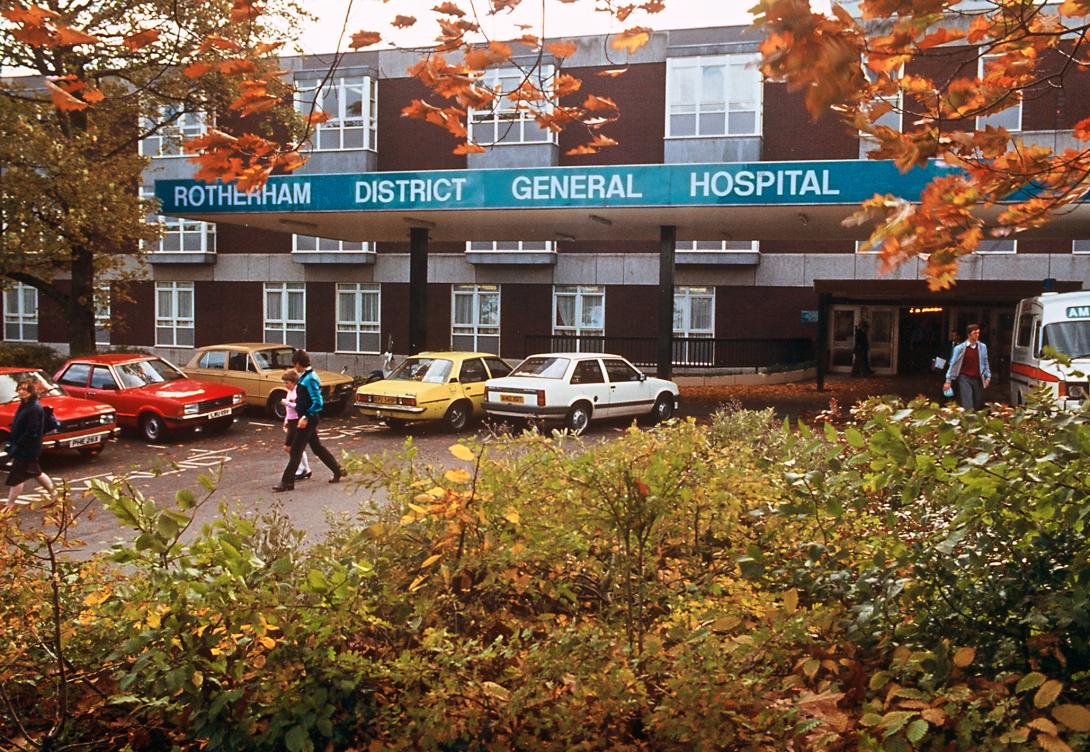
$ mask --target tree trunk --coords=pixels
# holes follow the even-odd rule
[[[95,352],[95,320],[93,251],[85,246],[81,246],[75,249],[71,265],[71,287],[65,307],[65,317],[68,328],[70,355],[81,355]]]

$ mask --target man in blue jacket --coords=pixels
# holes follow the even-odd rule
[[[272,488],[274,492],[293,491],[295,476],[303,451],[308,447],[333,473],[333,478],[328,482],[337,483],[346,474],[332,454],[321,444],[317,431],[323,404],[320,381],[311,366],[309,354],[300,348],[293,353],[293,366],[300,375],[297,383],[296,410],[300,417],[297,426],[297,431],[290,449],[289,462],[282,475],[280,483]]]
[[[991,375],[986,345],[980,341],[980,325],[971,323],[967,328],[967,339],[955,346],[945,377],[944,390],[949,390],[955,381],[957,385],[957,398],[960,405],[969,412],[978,409],[983,405],[983,391],[990,385]]]

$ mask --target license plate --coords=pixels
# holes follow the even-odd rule
[[[500,402],[507,403],[517,403],[521,404],[524,401],[522,397],[518,395],[504,394],[500,394]]]
[[[207,417],[210,419],[214,419],[227,416],[231,414],[231,408],[226,408],[209,413]]]
[[[102,436],[91,435],[72,438],[63,443],[69,447],[78,447],[90,445],[98,443],[102,440]]]
[[[382,395],[377,395],[372,398],[373,402],[377,404],[396,404],[396,398],[392,396]]]

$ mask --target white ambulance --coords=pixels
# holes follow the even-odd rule
[[[1023,404],[1029,391],[1042,384],[1048,386],[1058,405],[1066,409],[1079,408],[1087,398],[1090,373],[1090,290],[1070,293],[1047,293],[1040,296],[1021,300],[1017,307],[1012,348],[1010,381],[1011,387],[1011,404]],[[1045,357],[1041,351],[1047,346],[1071,358],[1071,366],[1067,367]]]

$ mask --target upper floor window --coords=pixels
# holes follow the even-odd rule
[[[184,146],[185,142],[203,135],[207,132],[210,118],[201,112],[179,112],[169,107],[163,107],[161,111],[161,122],[165,122],[176,116],[173,121],[159,127],[154,134],[143,138],[139,145],[139,152],[142,156],[155,157],[173,157],[185,155]],[[149,119],[144,122],[144,130],[150,130],[155,123]]]
[[[998,101],[988,101],[984,104],[990,105],[999,103],[1007,105],[1013,97],[1013,104],[1005,109],[987,115],[977,116],[976,121],[976,129],[983,129],[988,126],[1005,128],[1009,131],[1020,131],[1022,127],[1022,102],[1019,93],[1015,91],[1010,91],[998,97]],[[1001,65],[1000,59],[1002,55],[982,55],[978,61],[978,77],[982,82],[992,66]]]
[[[361,253],[372,252],[371,243],[365,242],[340,240],[301,235],[293,235],[293,252],[301,253],[316,252],[350,252]]]
[[[380,289],[379,284],[353,283],[338,283],[337,291],[336,352],[377,353],[381,350]]]
[[[902,132],[903,114],[903,92],[900,86],[900,80],[903,76],[903,66],[888,73],[888,77],[883,77],[871,70],[864,62],[863,71],[868,81],[872,86],[881,85],[883,90],[875,92],[872,107],[887,110],[874,117],[873,121],[874,125],[886,127],[898,132]]]
[[[335,77],[324,84],[319,80],[297,82],[296,108],[305,115],[313,110],[328,114],[329,119],[315,126],[310,146],[317,151],[361,149],[377,150],[377,106],[378,90],[377,81],[369,76]]]
[[[148,222],[158,222],[164,230],[156,247],[144,249],[160,253],[216,253],[216,224],[176,217],[157,215],[149,215]],[[141,193],[142,198],[151,198],[153,195],[150,189],[142,188]]]
[[[551,241],[468,241],[467,246],[467,251],[476,252],[487,252],[491,251],[502,252],[555,252],[555,243]]]
[[[456,350],[499,353],[500,337],[500,290],[498,285],[455,285],[452,290],[452,327],[451,340],[452,348]]]
[[[675,250],[680,252],[759,252],[759,241],[739,240],[696,240],[694,241],[680,241],[675,244]]]
[[[33,342],[38,340],[38,290],[31,286],[21,283],[17,283],[3,292],[4,308],[4,339],[8,341],[18,341]]]
[[[1006,238],[986,238],[981,240],[975,252],[979,254],[1012,254],[1017,252],[1017,240]]]
[[[761,134],[762,80],[758,67],[759,55],[740,54],[704,57],[672,58],[667,61],[667,115],[666,134],[667,138],[749,135]]]
[[[1072,240],[1072,252],[1076,254],[1090,254],[1090,240],[1079,239],[1079,240]]]
[[[156,329],[155,342],[156,346],[177,347],[193,347],[195,324],[194,315],[194,282],[156,282],[156,294],[155,325]]]
[[[497,94],[490,109],[470,109],[468,120],[469,137],[471,141],[483,146],[501,143],[557,143],[557,133],[542,127],[536,122],[535,111],[550,112],[554,103],[547,93],[551,89],[554,70],[550,64],[532,68],[529,72],[516,68],[491,68],[485,71],[478,85],[490,89]],[[532,93],[521,102],[512,101],[507,95],[517,90],[540,92],[541,98],[534,101]]]

